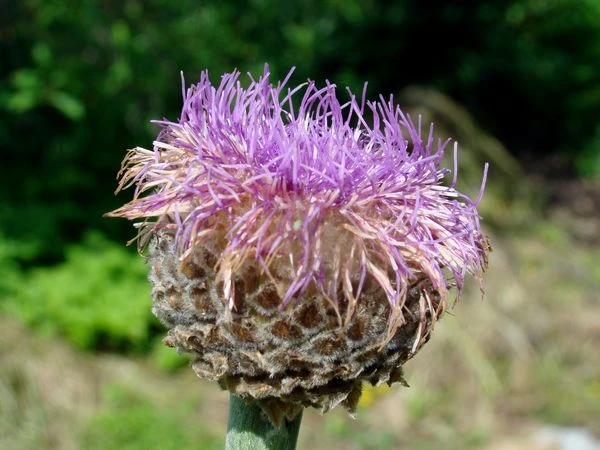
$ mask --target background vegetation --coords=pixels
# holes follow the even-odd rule
[[[148,448],[159,441],[163,448],[220,448],[222,436],[214,433],[225,417],[197,405],[205,400],[223,408],[225,399],[178,370],[186,361],[160,345],[162,329],[150,313],[144,261],[122,244],[135,234],[125,221],[101,219],[102,214],[125,202],[129,193],[113,198],[116,172],[127,147],[150,145],[157,131],[150,119],[177,118],[181,100],[180,70],[191,84],[206,67],[214,79],[234,68],[256,74],[268,63],[276,80],[296,66],[292,82],[328,80],[358,92],[368,79],[370,96],[394,93],[421,112],[422,106],[466,151],[464,171],[479,174],[482,160],[492,160],[492,182],[483,206],[485,219],[496,245],[485,306],[459,312],[439,331],[454,347],[436,346],[422,359],[458,367],[455,373],[414,365],[416,385],[409,393],[393,393],[383,404],[375,390],[365,397],[363,425],[351,429],[343,415],[330,415],[325,421],[309,415],[306,426],[316,429],[324,442],[304,441],[315,448],[395,448],[409,437],[420,448],[437,448],[450,439],[459,448],[486,446],[522,417],[529,423],[581,425],[600,433],[592,418],[599,415],[600,383],[593,345],[600,346],[600,332],[590,319],[598,317],[595,297],[600,286],[597,221],[580,221],[599,209],[597,181],[600,176],[600,3],[596,0],[483,0],[471,5],[438,0],[292,0],[174,1],[170,0],[0,1],[0,308],[4,338],[0,355],[0,448]],[[54,373],[57,384],[65,376],[73,382],[52,397],[46,391]],[[463,417],[472,402],[477,405],[476,418]],[[440,90],[466,109],[432,94]],[[469,319],[481,324],[463,335]],[[45,381],[34,374],[39,367],[49,376]],[[451,385],[466,377],[472,385]],[[180,393],[198,389],[198,397]],[[66,376],[56,365],[70,369]]]

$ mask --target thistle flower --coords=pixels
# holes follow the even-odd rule
[[[170,330],[165,344],[194,355],[193,368],[199,376],[218,381],[223,388],[258,403],[276,425],[285,417],[292,419],[305,405],[327,410],[341,403],[353,413],[364,381],[375,384],[402,381],[402,365],[428,340],[433,325],[447,307],[450,287],[460,292],[467,272],[480,280],[487,265],[488,243],[480,228],[477,206],[485,186],[486,166],[479,198],[473,200],[456,190],[456,144],[453,177],[447,185],[441,182],[453,171],[439,167],[447,143],[434,139],[432,126],[426,133],[395,105],[392,97],[372,102],[348,92],[348,100],[342,104],[332,83],[318,88],[312,80],[293,88],[285,87],[291,74],[280,84],[271,85],[267,67],[263,75],[243,88],[237,72],[224,75],[218,85],[213,85],[205,71],[197,84],[185,91],[183,107],[179,121],[156,121],[162,128],[151,151],[140,147],[130,150],[123,163],[118,190],[135,186],[134,199],[109,215],[139,220],[138,244],[149,249],[150,279],[153,285],[154,312]]]

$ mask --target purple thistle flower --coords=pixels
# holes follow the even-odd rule
[[[439,167],[447,143],[434,140],[432,126],[423,138],[420,119],[417,126],[395,105],[392,97],[374,102],[358,99],[349,91],[349,100],[341,104],[333,84],[318,89],[312,80],[294,88],[285,87],[292,71],[280,85],[271,85],[267,67],[263,75],[243,88],[237,71],[223,76],[218,86],[211,84],[207,72],[202,73],[199,83],[186,91],[180,121],[155,121],[163,127],[151,151],[139,147],[130,150],[123,164],[118,190],[135,185],[134,200],[110,214],[131,219],[158,219],[141,226],[140,241],[164,228],[173,229],[182,261],[197,243],[210,237],[216,229],[225,226],[228,232],[218,265],[218,278],[224,282],[223,289],[230,308],[235,307],[233,275],[249,259],[256,259],[267,275],[278,257],[289,262],[289,280],[281,307],[298,300],[310,284],[337,306],[339,283],[351,310],[360,301],[361,287],[368,274],[383,288],[392,311],[391,330],[402,323],[402,310],[407,288],[425,275],[444,300],[452,283],[460,290],[467,272],[480,279],[487,265],[488,244],[480,229],[477,207],[485,184],[486,166],[480,195],[475,201],[455,190],[456,174],[448,187],[441,182],[451,171]],[[301,95],[297,109],[293,101]],[[359,283],[351,283],[358,273]]]
[[[108,215],[140,220],[137,240],[141,249],[149,242],[150,279],[153,285],[154,312],[170,329],[165,344],[196,355],[192,366],[200,376],[218,381],[222,387],[245,398],[255,400],[276,426],[286,417],[293,419],[304,406],[315,406],[327,410],[340,403],[353,413],[365,381],[375,384],[402,381],[402,366],[427,340],[435,322],[446,308],[449,289],[455,285],[459,294],[467,272],[480,279],[487,266],[488,240],[481,232],[477,208],[485,186],[487,164],[479,196],[475,201],[455,190],[457,150],[454,144],[454,171],[439,167],[448,141],[435,140],[431,126],[423,138],[420,120],[416,126],[389,97],[372,103],[349,92],[349,100],[340,104],[333,84],[318,88],[311,80],[294,88],[285,87],[292,71],[280,85],[271,85],[267,68],[262,76],[243,88],[237,71],[223,76],[218,86],[212,85],[205,71],[197,84],[186,91],[180,121],[156,121],[162,128],[151,150],[138,147],[127,152],[120,174],[119,190],[135,185],[134,199]],[[453,171],[449,186],[442,182]]]

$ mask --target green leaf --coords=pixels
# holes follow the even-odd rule
[[[14,87],[18,90],[38,90],[42,87],[42,82],[40,78],[40,74],[35,70],[27,68],[15,71],[12,75],[11,80]]]
[[[85,114],[85,108],[82,102],[68,94],[64,92],[52,92],[49,96],[49,103],[71,120],[77,121],[83,118]]]
[[[36,62],[38,66],[47,67],[52,61],[52,55],[51,50],[49,46],[43,43],[38,42],[34,46],[32,50],[32,59]]]
[[[18,114],[26,112],[36,107],[39,103],[39,98],[37,92],[31,91],[18,91],[8,97],[5,105],[6,109],[10,111]]]

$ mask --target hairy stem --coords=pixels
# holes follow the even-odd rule
[[[247,402],[235,395],[230,394],[229,419],[225,446],[225,450],[295,450],[302,414],[301,412],[291,421],[284,419],[282,423],[278,428],[274,427],[258,405],[254,403]]]

